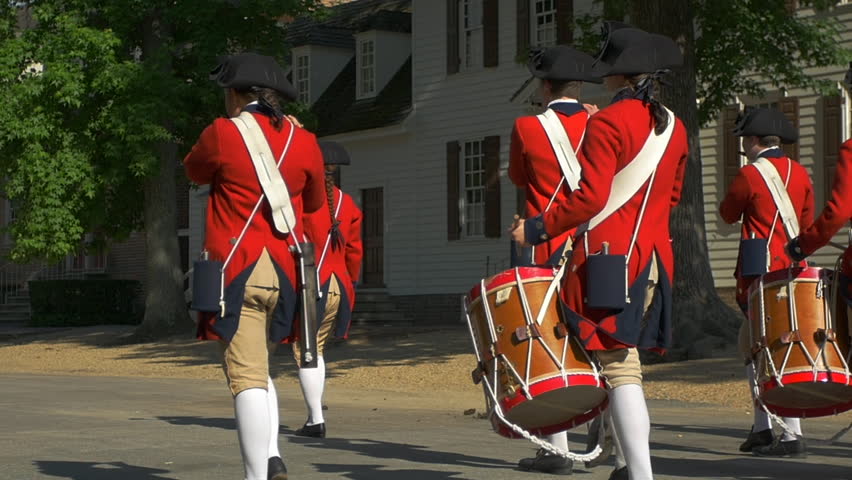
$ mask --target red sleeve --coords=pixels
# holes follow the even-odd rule
[[[800,235],[799,244],[805,254],[810,254],[827,244],[832,238],[852,216],[852,140],[848,140],[842,145],[830,199],[817,220]]]
[[[205,129],[192,149],[187,155],[183,162],[187,177],[193,182],[199,185],[211,184],[220,166],[220,137],[216,121]]]
[[[306,183],[302,193],[304,212],[311,213],[326,206],[327,197],[325,187],[325,170],[322,155],[314,135],[310,134],[310,139],[305,154],[307,157],[307,174]]]
[[[719,213],[724,221],[729,224],[733,224],[740,220],[750,202],[751,196],[750,186],[747,178],[745,174],[745,167],[741,169],[728,188],[727,194],[720,205]]]
[[[671,206],[676,206],[680,201],[682,196],[683,184],[686,168],[688,161],[688,149],[684,150],[684,154],[679,161],[675,175],[671,199]]]
[[[543,215],[546,232],[550,237],[555,237],[584,223],[603,210],[609,197],[618,161],[622,151],[620,127],[601,112],[591,117],[578,160],[581,167],[581,177],[577,190],[572,191],[566,201],[557,203]]]
[[[523,139],[520,132],[518,123],[516,120],[511,136],[510,155],[508,175],[513,184],[519,187],[525,187],[528,182],[528,177],[526,171],[524,146]]]
[[[345,255],[346,266],[353,284],[359,280],[363,254],[361,233],[362,213],[350,198],[347,199],[353,213],[346,238]]]

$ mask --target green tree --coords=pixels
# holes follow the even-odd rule
[[[716,294],[707,249],[699,137],[699,128],[717,117],[721,109],[739,94],[760,95],[765,92],[759,79],[746,74],[757,71],[773,87],[822,89],[831,88],[829,82],[812,77],[807,72],[814,67],[846,64],[851,53],[841,47],[837,19],[824,12],[837,3],[830,0],[805,0],[797,3],[817,9],[820,14],[808,17],[794,16],[789,2],[782,0],[597,0],[601,14],[578,18],[578,24],[586,33],[581,41],[587,48],[595,44],[598,37],[591,34],[599,19],[624,20],[645,30],[666,35],[676,40],[684,53],[684,66],[674,71],[661,94],[664,101],[685,123],[689,136],[689,158],[681,203],[674,211],[671,223],[677,272],[674,284],[675,356],[701,357],[712,347],[728,343],[736,334],[741,315],[725,305]]]
[[[181,159],[206,124],[223,111],[222,94],[208,81],[208,72],[221,54],[247,49],[280,57],[285,39],[277,20],[321,9],[319,0],[34,0],[26,2],[4,2],[0,8],[0,102],[0,173],[5,179],[5,194],[19,205],[11,230],[15,243],[11,254],[14,261],[56,260],[77,249],[85,232],[93,232],[101,241],[122,239],[137,229],[145,231],[147,283],[145,318],[136,335],[141,340],[191,328],[183,296],[183,276],[180,269],[176,229],[175,178]]]

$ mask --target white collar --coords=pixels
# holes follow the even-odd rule
[[[562,98],[551,101],[547,105],[548,108],[553,105],[559,103],[572,103],[579,104],[578,100],[574,99],[566,98]]]

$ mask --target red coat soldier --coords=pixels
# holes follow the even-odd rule
[[[798,260],[803,259],[829,243],[830,239],[846,224],[852,219],[852,138],[842,144],[830,197],[825,207],[818,218],[810,227],[803,230],[798,238],[791,242],[788,249],[793,259]],[[840,270],[842,274],[840,280],[843,287],[840,291],[844,292],[848,302],[852,303],[852,286],[849,281],[852,277],[852,243],[844,251]]]
[[[187,176],[197,184],[210,184],[204,246],[211,259],[223,262],[222,291],[217,293],[224,309],[199,315],[198,338],[220,341],[223,346],[225,373],[234,398],[237,429],[248,480],[286,479],[287,472],[277,447],[278,424],[276,391],[269,374],[268,356],[271,350],[291,334],[296,305],[297,272],[295,259],[289,248],[294,242],[302,240],[303,214],[316,211],[325,205],[322,159],[315,137],[286,120],[279,106],[277,94],[291,100],[298,96],[280,66],[270,57],[253,54],[240,54],[229,57],[210,74],[224,92],[228,119],[218,119],[208,126],[184,161]],[[271,150],[288,194],[275,197],[288,209],[273,210],[269,201],[270,194],[243,137],[241,128],[262,132],[260,140],[252,144]]]
[[[579,171],[572,171],[570,163],[576,164],[576,156],[585,135],[589,114],[578,99],[583,82],[601,83],[600,79],[592,74],[593,57],[567,46],[556,46],[543,51],[534,52],[529,68],[534,77],[540,79],[540,92],[541,96],[560,123],[554,126],[563,129],[570,144],[566,156],[575,158],[561,161],[557,157],[558,146],[549,136],[544,124],[548,119],[543,116],[526,116],[516,119],[512,133],[508,176],[515,185],[525,190],[525,209],[528,216],[537,215],[564,201],[579,178]],[[533,263],[539,265],[558,265],[574,232],[569,230],[534,247]]]
[[[605,84],[612,89],[620,89],[612,104],[591,117],[579,158],[582,171],[579,187],[562,202],[543,214],[520,222],[512,233],[516,241],[537,244],[584,225],[578,232],[562,291],[568,324],[587,349],[594,351],[610,387],[610,409],[614,427],[627,465],[619,466],[611,478],[645,479],[652,479],[649,446],[650,423],[641,384],[641,366],[636,348],[664,350],[671,344],[671,294],[673,259],[668,225],[671,207],[678,203],[687,155],[687,136],[683,124],[656,99],[654,92],[661,71],[682,62],[680,51],[672,39],[631,28],[621,28],[610,33],[604,46],[600,65]],[[601,284],[593,284],[600,274]]]
[[[541,115],[520,117],[516,120],[512,133],[510,152],[509,176],[513,183],[525,191],[526,215],[537,215],[564,201],[579,179],[580,169],[576,156],[584,138],[589,114],[578,99],[583,82],[601,83],[600,78],[592,73],[594,57],[567,46],[556,46],[547,49],[534,51],[528,64],[531,74],[540,81],[539,90],[542,99],[546,102],[548,111]],[[574,230],[570,230],[533,247],[532,263],[539,265],[559,265],[571,247]],[[524,458],[518,463],[521,469],[554,474],[571,474],[574,463],[570,460],[541,449],[535,458]],[[569,450],[565,431],[544,438],[552,445],[563,450]]]
[[[760,108],[751,110],[740,119],[734,133],[744,138],[743,147],[751,160],[766,159],[780,176],[785,186],[796,214],[799,225],[803,228],[810,225],[813,220],[814,203],[812,183],[807,170],[796,161],[787,157],[778,145],[782,143],[794,143],[798,136],[794,126],[785,118],[783,113],[773,109]],[[728,223],[734,223],[742,219],[742,239],[757,238],[768,239],[769,257],[767,272],[789,267],[792,263],[783,250],[789,240],[769,188],[757,167],[753,165],[747,165],[741,169],[728,188],[727,193],[720,206],[720,216]],[[734,275],[737,279],[737,301],[745,311],[748,298],[748,286],[754,278],[742,275],[742,251],[740,253]]]
[[[325,164],[325,178],[327,207],[310,214],[306,217],[307,233],[314,243],[318,258],[317,263],[322,295],[318,309],[318,318],[322,319],[317,333],[317,368],[299,368],[300,384],[309,414],[306,424],[296,431],[297,435],[321,438],[325,437],[326,427],[322,411],[322,398],[325,380],[324,346],[330,337],[347,338],[355,301],[355,284],[359,278],[362,256],[361,226],[362,214],[351,197],[335,186],[333,176],[339,165],[349,165],[349,156],[343,147],[333,142],[319,142]],[[300,356],[299,343],[293,343],[294,354],[298,365]]]
[[[728,192],[720,206],[720,215],[728,224],[743,219],[742,240],[753,238],[766,239],[768,262],[758,262],[765,272],[787,268],[793,264],[784,252],[784,247],[789,240],[787,229],[791,227],[784,224],[782,209],[791,208],[796,229],[810,225],[813,219],[814,202],[812,184],[809,174],[798,162],[787,157],[778,145],[785,143],[796,143],[799,133],[779,110],[764,108],[749,109],[738,121],[733,133],[743,138],[744,153],[752,163],[743,167],[728,188]],[[745,442],[740,445],[740,451],[749,452],[759,456],[803,456],[805,451],[799,418],[784,418],[785,424],[800,437],[785,432],[779,442],[773,443],[773,434],[768,416],[761,408],[755,407],[753,426]],[[746,364],[746,372],[751,393],[757,389],[756,379],[749,342],[747,321],[745,318],[739,329],[739,351]],[[737,300],[744,313],[748,308],[748,286],[757,277],[745,275],[744,268],[745,257],[741,249],[734,275],[737,279]],[[769,187],[770,182],[780,182],[784,190],[780,195],[786,195],[788,199],[778,198],[778,204]]]

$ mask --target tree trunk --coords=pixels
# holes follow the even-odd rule
[[[700,156],[698,111],[696,100],[696,69],[694,51],[694,13],[691,1],[677,0],[644,0],[631,2],[630,17],[634,25],[647,31],[663,34],[676,40],[684,53],[684,66],[673,71],[668,80],[672,84],[661,92],[661,99],[684,123],[687,130],[690,153],[686,169],[681,202],[672,212],[671,225],[675,258],[674,305],[673,317],[675,324],[675,348],[672,353],[674,358],[697,358],[709,356],[713,349],[730,343],[735,338],[741,315],[723,302],[716,292],[710,266],[706,240],[702,172]]]
[[[183,292],[183,274],[180,264],[180,257],[177,237],[175,171],[177,160],[177,145],[170,142],[157,145],[158,161],[156,171],[144,181],[144,223],[146,243],[146,278],[147,282],[144,319],[134,335],[139,340],[148,340],[190,330],[191,326]],[[164,46],[164,29],[155,14],[143,26],[143,53],[150,58]],[[168,70],[172,67],[166,63],[156,67]],[[170,130],[170,122],[166,121],[165,127]]]

